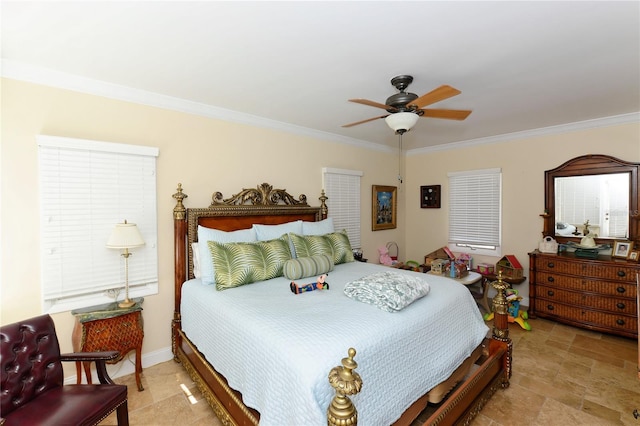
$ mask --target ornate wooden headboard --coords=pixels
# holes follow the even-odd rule
[[[180,322],[181,285],[188,279],[194,278],[192,244],[197,241],[197,230],[199,225],[224,231],[230,231],[251,228],[253,224],[264,224],[269,225],[280,224],[296,220],[317,221],[327,218],[328,211],[324,191],[319,195],[320,206],[314,207],[308,205],[306,195],[301,195],[296,199],[284,189],[273,189],[272,185],[265,183],[258,185],[257,188],[245,189],[226,200],[220,192],[214,192],[210,206],[202,208],[185,208],[183,201],[187,196],[179,182],[176,193],[172,197],[177,201],[173,210],[174,220],[174,243],[175,269],[174,273],[175,297],[174,323]]]

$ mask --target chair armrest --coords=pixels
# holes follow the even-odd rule
[[[62,354],[59,356],[61,361],[91,362],[95,362],[98,378],[101,384],[115,384],[108,374],[106,367],[106,362],[116,360],[119,356],[119,351],[105,351],[103,352],[81,352]]]
[[[87,362],[103,360],[104,361],[110,361],[116,359],[120,353],[117,351],[104,351],[102,352],[80,352],[61,354],[60,357],[61,361],[78,361]]]

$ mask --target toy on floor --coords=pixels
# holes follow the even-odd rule
[[[507,289],[506,292],[508,304],[508,323],[516,323],[520,325],[524,330],[530,331],[531,327],[527,320],[528,320],[528,315],[527,311],[522,311],[519,309],[520,301],[523,298],[518,295],[518,290],[511,289]],[[484,315],[484,320],[487,321],[492,320],[494,316],[493,311]]]
[[[290,287],[291,291],[295,294],[299,294],[315,290],[329,289],[329,285],[326,280],[328,274],[323,274],[317,278],[317,281],[312,283],[308,284],[299,285],[293,281],[290,283]]]

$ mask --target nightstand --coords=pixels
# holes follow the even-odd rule
[[[77,352],[96,352],[112,350],[119,350],[119,356],[109,363],[113,364],[119,362],[130,352],[134,350],[136,358],[135,367],[135,374],[138,391],[144,390],[139,376],[142,371],[141,358],[141,351],[144,334],[142,314],[141,316],[143,298],[136,298],[134,306],[127,308],[119,308],[117,302],[75,310],[71,312],[76,318],[72,338],[73,350]],[[92,383],[90,364],[84,363],[84,370],[88,384]],[[82,377],[80,362],[76,362],[77,384],[81,383]]]

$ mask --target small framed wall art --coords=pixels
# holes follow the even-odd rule
[[[375,231],[396,228],[397,204],[397,187],[393,186],[372,185],[372,230]]]
[[[428,186],[420,186],[421,208],[441,208],[441,185],[430,185]]]

